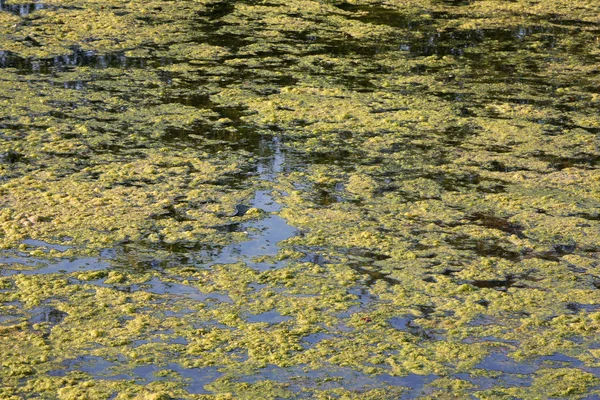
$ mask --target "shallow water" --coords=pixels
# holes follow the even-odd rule
[[[85,0],[52,0],[41,3],[0,2],[0,354],[0,398],[184,398],[342,398],[346,399],[479,398],[593,398],[600,395],[599,292],[600,133],[599,10],[585,1],[496,2],[490,1],[339,2],[303,1],[92,2]]]

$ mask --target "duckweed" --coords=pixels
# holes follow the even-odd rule
[[[133,1],[49,0],[28,12],[16,12],[17,1],[0,3],[0,326],[0,398],[226,399],[541,398],[584,398],[599,394],[597,339],[600,321],[598,260],[600,193],[598,132],[600,95],[598,9],[594,1],[321,1]]]

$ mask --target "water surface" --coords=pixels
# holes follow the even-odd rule
[[[343,2],[303,1],[92,2],[83,0],[32,3],[0,2],[0,351],[0,397],[5,398],[284,398],[593,398],[600,395],[598,326],[600,301],[599,257],[600,157],[598,10],[583,1],[498,2],[486,1]]]

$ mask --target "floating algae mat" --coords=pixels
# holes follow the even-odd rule
[[[413,0],[124,1],[54,0],[27,3],[0,0],[0,399],[90,399],[361,399],[464,398],[491,399],[594,398],[600,394],[600,11],[597,0]]]

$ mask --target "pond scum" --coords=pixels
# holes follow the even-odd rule
[[[0,2],[0,399],[502,399],[595,398],[600,395],[600,8],[597,0],[264,0],[223,1],[195,0],[45,0],[39,3]]]

